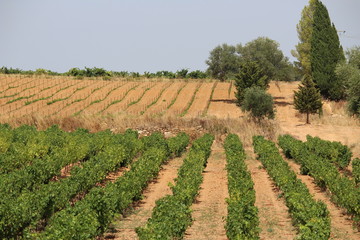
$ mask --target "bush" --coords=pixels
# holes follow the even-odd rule
[[[256,86],[245,90],[244,98],[243,102],[241,106],[242,110],[250,112],[250,115],[255,118],[259,120],[265,117],[272,119],[275,117],[275,113],[273,99],[271,95],[265,92],[266,91],[261,88]]]

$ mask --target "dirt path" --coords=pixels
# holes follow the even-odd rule
[[[109,231],[110,232],[105,233],[104,239],[114,239],[129,240],[138,239],[135,230],[136,227],[142,226],[146,224],[147,219],[151,217],[152,210],[155,206],[155,201],[165,196],[166,195],[171,194],[171,190],[168,185],[169,182],[173,182],[177,175],[178,168],[182,165],[183,158],[176,158],[171,160],[166,164],[162,168],[157,179],[149,184],[143,195],[144,197],[135,208],[129,215],[125,217],[121,217],[113,223]]]
[[[314,199],[323,201],[327,206],[330,213],[331,221],[331,238],[329,239],[344,240],[342,239],[353,240],[360,239],[360,232],[352,228],[352,223],[353,223],[348,215],[344,214],[344,210],[343,210],[330,201],[330,197],[328,193],[321,190],[314,182],[313,178],[309,176],[300,174],[300,166],[293,161],[287,160],[287,161],[290,166],[296,173],[298,178],[302,180],[302,182],[306,185],[310,192],[314,197]]]
[[[192,226],[187,229],[184,239],[194,239],[198,240],[203,239],[217,239],[215,240],[227,239],[224,226],[227,213],[227,205],[225,200],[228,196],[227,182],[226,159],[223,147],[220,142],[215,141],[212,146],[211,153],[207,165],[203,174],[203,182],[200,188],[200,193],[195,202],[191,208],[193,210],[192,215],[194,220]]]
[[[285,204],[284,199],[278,197],[279,193],[273,182],[264,168],[262,168],[262,164],[257,160],[252,148],[246,151],[248,158],[246,161],[248,168],[251,173],[254,183],[254,187],[256,194],[256,200],[255,205],[258,207],[259,211],[260,228],[262,229],[260,233],[260,239],[268,240],[273,239],[280,240],[294,239],[296,236],[296,230],[292,225],[290,216],[288,212],[288,208]]]

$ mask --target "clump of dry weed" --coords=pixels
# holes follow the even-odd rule
[[[118,116],[109,115],[105,116],[97,115],[82,115],[71,117],[43,117],[35,114],[13,119],[9,118],[6,122],[12,126],[17,127],[25,124],[34,126],[41,130],[45,129],[53,125],[59,125],[60,128],[66,131],[73,131],[78,128],[85,128],[93,132],[109,129],[114,132],[122,132],[129,128],[135,129],[142,133],[150,133],[155,131],[159,131],[164,133],[175,134],[181,131],[188,133],[194,139],[205,133],[210,133],[215,135],[218,141],[222,141],[228,133],[235,133],[239,135],[245,146],[250,146],[252,142],[252,135],[262,135],[274,141],[279,133],[279,127],[276,121],[268,120],[264,120],[260,122],[255,122],[247,117],[236,119],[222,119],[206,117],[183,118],[174,116],[160,117],[154,117],[144,116],[140,117]]]

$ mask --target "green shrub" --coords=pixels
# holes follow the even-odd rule
[[[273,99],[271,95],[265,92],[266,91],[259,87],[251,87],[245,91],[244,98],[244,100],[241,106],[242,110],[250,112],[251,116],[257,119],[261,119],[265,117],[272,119],[275,117],[275,113]]]

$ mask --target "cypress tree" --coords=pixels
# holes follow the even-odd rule
[[[294,92],[294,103],[295,109],[299,111],[301,113],[306,113],[307,117],[306,118],[306,124],[309,124],[309,115],[312,114],[316,113],[322,107],[321,96],[319,91],[315,86],[315,85],[310,76],[311,75],[305,75],[301,83],[301,85],[299,85],[299,90]]]
[[[292,55],[298,59],[297,65],[300,67],[302,74],[311,74],[310,53],[311,45],[311,41],[313,29],[313,16],[315,8],[315,4],[316,0],[309,0],[309,4],[303,8],[301,15],[301,19],[297,25],[297,30],[299,39],[299,43],[296,46],[296,50],[292,52]]]
[[[320,93],[325,97],[331,100],[339,100],[344,98],[345,90],[343,84],[336,78],[335,69],[338,63],[345,59],[344,55],[335,26],[331,23],[328,11],[321,1],[316,0],[313,18],[313,30],[311,38],[311,47],[310,51],[311,71],[313,80],[320,90]]]
[[[257,86],[265,90],[269,87],[269,84],[270,80],[261,67],[256,62],[252,61],[245,61],[241,63],[239,72],[235,77],[235,85],[237,92],[236,90],[235,96],[237,99],[239,107],[242,103],[244,98],[244,94],[246,89],[254,86]]]

